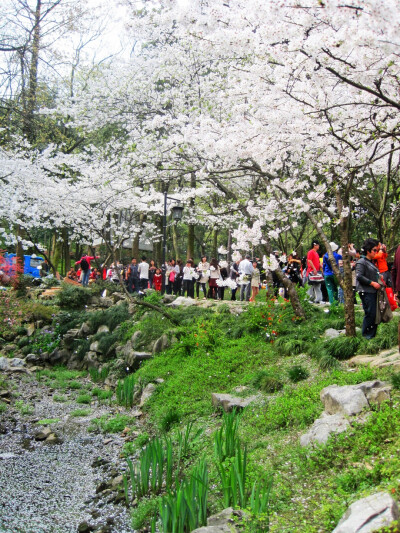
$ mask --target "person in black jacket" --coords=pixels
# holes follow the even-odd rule
[[[374,239],[368,238],[364,243],[361,251],[363,256],[356,262],[356,290],[359,292],[365,314],[362,327],[362,335],[369,340],[376,336],[377,326],[375,323],[377,302],[377,292],[380,287],[378,281],[380,277],[379,269],[374,265],[373,260],[375,255],[379,249],[379,241]]]

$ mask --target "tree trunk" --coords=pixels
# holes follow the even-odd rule
[[[68,230],[67,228],[63,228],[62,231],[63,242],[64,256],[64,261],[65,269],[64,276],[69,271],[71,263],[70,258],[70,248]]]
[[[180,258],[179,247],[178,238],[177,227],[175,223],[172,227],[172,239],[174,254],[175,259],[176,259]]]
[[[40,34],[41,28],[40,24],[41,20],[41,14],[42,0],[37,0],[36,8],[34,14],[34,18],[33,35],[31,51],[31,58],[29,72],[29,83],[25,105],[23,121],[23,132],[30,142],[33,143],[35,139],[34,123],[33,118],[36,105],[37,90],[38,68],[40,44]]]
[[[187,247],[187,252],[186,256],[187,259],[191,258],[195,259],[194,256],[194,243],[195,231],[194,233],[195,226],[192,224],[188,224],[188,228]]]
[[[139,263],[139,254],[140,256],[139,247],[139,241],[140,233],[136,233],[132,241],[132,258],[136,258],[138,261]]]
[[[212,243],[211,256],[214,258],[218,258],[218,230],[216,227],[213,231],[212,238]]]

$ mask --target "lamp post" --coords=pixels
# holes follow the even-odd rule
[[[166,266],[166,240],[167,218],[167,200],[169,200],[179,203],[171,209],[172,217],[175,222],[179,222],[182,218],[183,211],[184,207],[180,205],[180,200],[174,198],[168,197],[166,191],[164,194],[164,201],[163,224],[163,235],[162,258],[162,294],[166,293],[165,292],[165,288]]]

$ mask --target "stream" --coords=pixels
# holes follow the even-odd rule
[[[71,400],[64,403],[55,402],[52,398],[54,391],[37,382],[34,376],[18,373],[6,378],[13,394],[19,393],[18,401],[34,407],[30,413],[24,414],[11,402],[6,411],[0,414],[0,533],[66,533],[92,531],[100,533],[132,533],[128,511],[124,505],[112,503],[110,491],[99,491],[99,485],[121,473],[122,460],[119,456],[124,440],[120,435],[105,436],[87,431],[91,419],[110,412],[110,408],[96,402],[90,406],[92,411],[89,416],[76,418],[69,415],[74,409],[85,407]],[[60,419],[49,426],[56,435],[56,442],[40,441],[36,439],[38,431],[44,427],[36,423],[43,419]]]

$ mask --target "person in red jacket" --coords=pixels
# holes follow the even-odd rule
[[[162,288],[162,276],[161,269],[157,268],[153,278],[153,285],[156,291],[161,292]]]
[[[374,261],[380,272],[387,287],[392,287],[390,272],[388,267],[387,260],[388,255],[386,249],[386,245],[379,243],[379,251],[375,255]]]
[[[80,260],[75,263],[76,265],[80,265],[82,272],[82,286],[88,286],[89,281],[90,269],[90,261],[99,258],[99,256],[93,256],[83,255]]]

